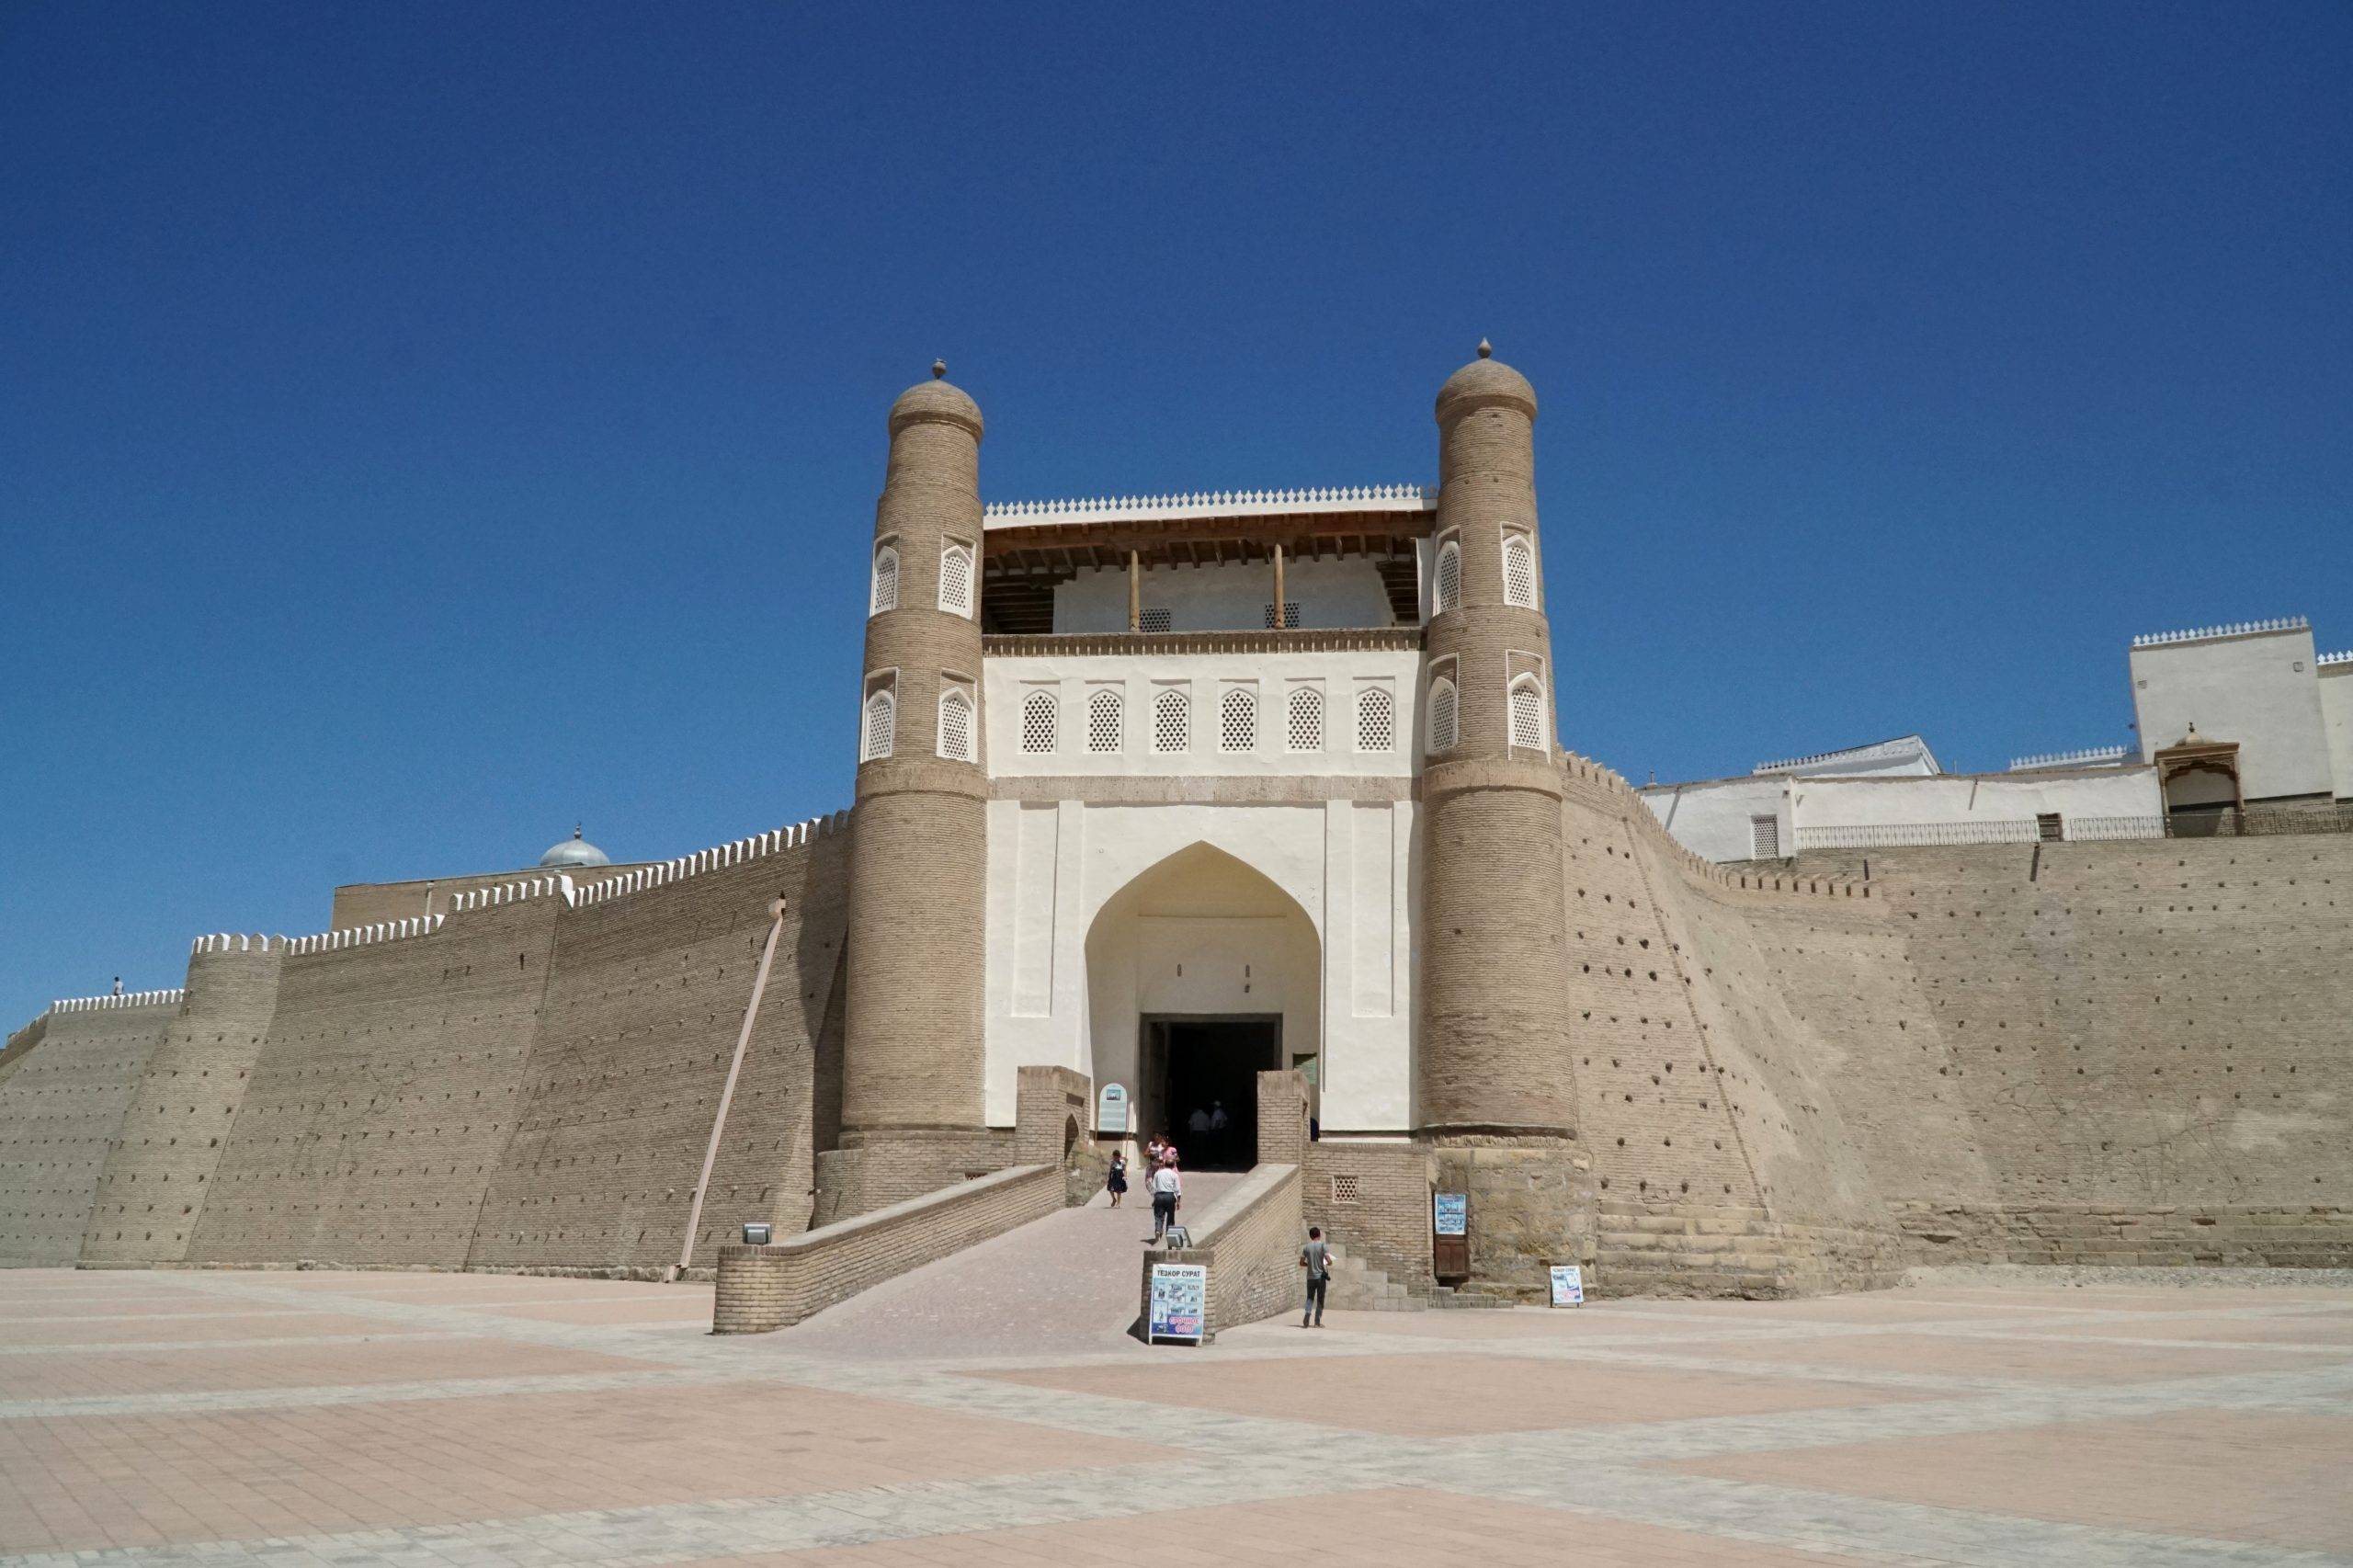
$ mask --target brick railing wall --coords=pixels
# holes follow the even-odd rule
[[[1155,1263],[1199,1264],[1208,1267],[1207,1335],[1269,1317],[1299,1305],[1304,1294],[1297,1256],[1305,1240],[1302,1201],[1302,1173],[1298,1165],[1260,1164],[1199,1218],[1188,1222],[1191,1247],[1146,1253],[1140,1277],[1140,1312],[1149,1311],[1152,1266]]]
[[[1016,1166],[765,1245],[724,1244],[719,1252],[713,1333],[759,1333],[789,1326],[876,1284],[1057,1211],[1064,1205],[1064,1175],[1060,1165]]]

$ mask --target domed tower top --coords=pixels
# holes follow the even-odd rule
[[[967,428],[976,442],[983,437],[983,420],[977,403],[961,389],[945,380],[946,362],[936,359],[932,368],[932,379],[911,387],[895,401],[890,412],[889,429],[894,437],[910,425],[928,422],[946,423]]]
[[[603,867],[610,864],[609,857],[599,848],[583,839],[581,824],[576,824],[572,839],[561,841],[548,849],[539,860],[540,868],[561,869]]]
[[[1443,385],[1437,398],[1436,415],[1442,426],[1472,412],[1490,406],[1514,407],[1532,422],[1537,415],[1537,400],[1531,385],[1517,370],[1492,357],[1493,347],[1483,337],[1478,346],[1477,358],[1456,371]]]

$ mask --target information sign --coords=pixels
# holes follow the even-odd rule
[[[1461,1237],[1467,1235],[1467,1193],[1434,1193],[1434,1234],[1443,1237]]]
[[[1130,1131],[1130,1106],[1128,1091],[1123,1085],[1115,1082],[1104,1084],[1098,1096],[1097,1131],[1123,1136]]]
[[[1147,1316],[1147,1344],[1162,1340],[1180,1340],[1199,1343],[1205,1339],[1207,1267],[1203,1265],[1154,1264],[1152,1268],[1150,1305]]]
[[[1557,1307],[1582,1305],[1584,1299],[1581,1267],[1574,1265],[1552,1265],[1549,1268],[1551,1306]]]

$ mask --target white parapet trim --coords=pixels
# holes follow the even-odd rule
[[[671,883],[709,871],[733,866],[808,845],[815,839],[834,835],[848,826],[850,812],[843,810],[676,858],[638,869],[580,890],[573,898],[574,907],[585,907]]]
[[[165,989],[53,1000],[48,1011],[54,1014],[74,1013],[108,1009],[157,1006],[177,1006],[185,994],[182,988]]]
[[[446,916],[437,915],[313,934],[287,940],[286,952],[297,956],[334,951],[429,934],[441,928]]]
[[[574,907],[578,894],[569,875],[557,874],[523,878],[458,893],[450,902],[449,913],[454,915],[543,897],[560,897],[567,907]]]
[[[2129,748],[2120,744],[2108,746],[2032,755],[2011,759],[2007,771],[2015,772],[2058,768],[2112,766],[2123,762]]]
[[[232,951],[267,953],[286,951],[289,947],[289,938],[281,935],[217,933],[199,937],[191,941],[191,956]]]
[[[2292,616],[2134,636],[2131,646],[2138,648],[2279,631],[2310,631],[2310,623],[2304,616]]]
[[[2330,668],[2343,665],[2353,665],[2353,649],[2317,655],[2317,666],[2324,668]]]
[[[1375,485],[1243,491],[989,503],[983,507],[984,529],[1103,522],[1189,519],[1377,511],[1423,514],[1436,510],[1438,490],[1434,486],[1413,484]]]

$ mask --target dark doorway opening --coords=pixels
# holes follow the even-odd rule
[[[1143,1019],[1142,1060],[1154,1118],[1141,1131],[1163,1131],[1178,1145],[1182,1165],[1192,1169],[1246,1170],[1257,1160],[1256,1074],[1280,1066],[1280,1018],[1279,1015],[1228,1017],[1162,1016]]]

